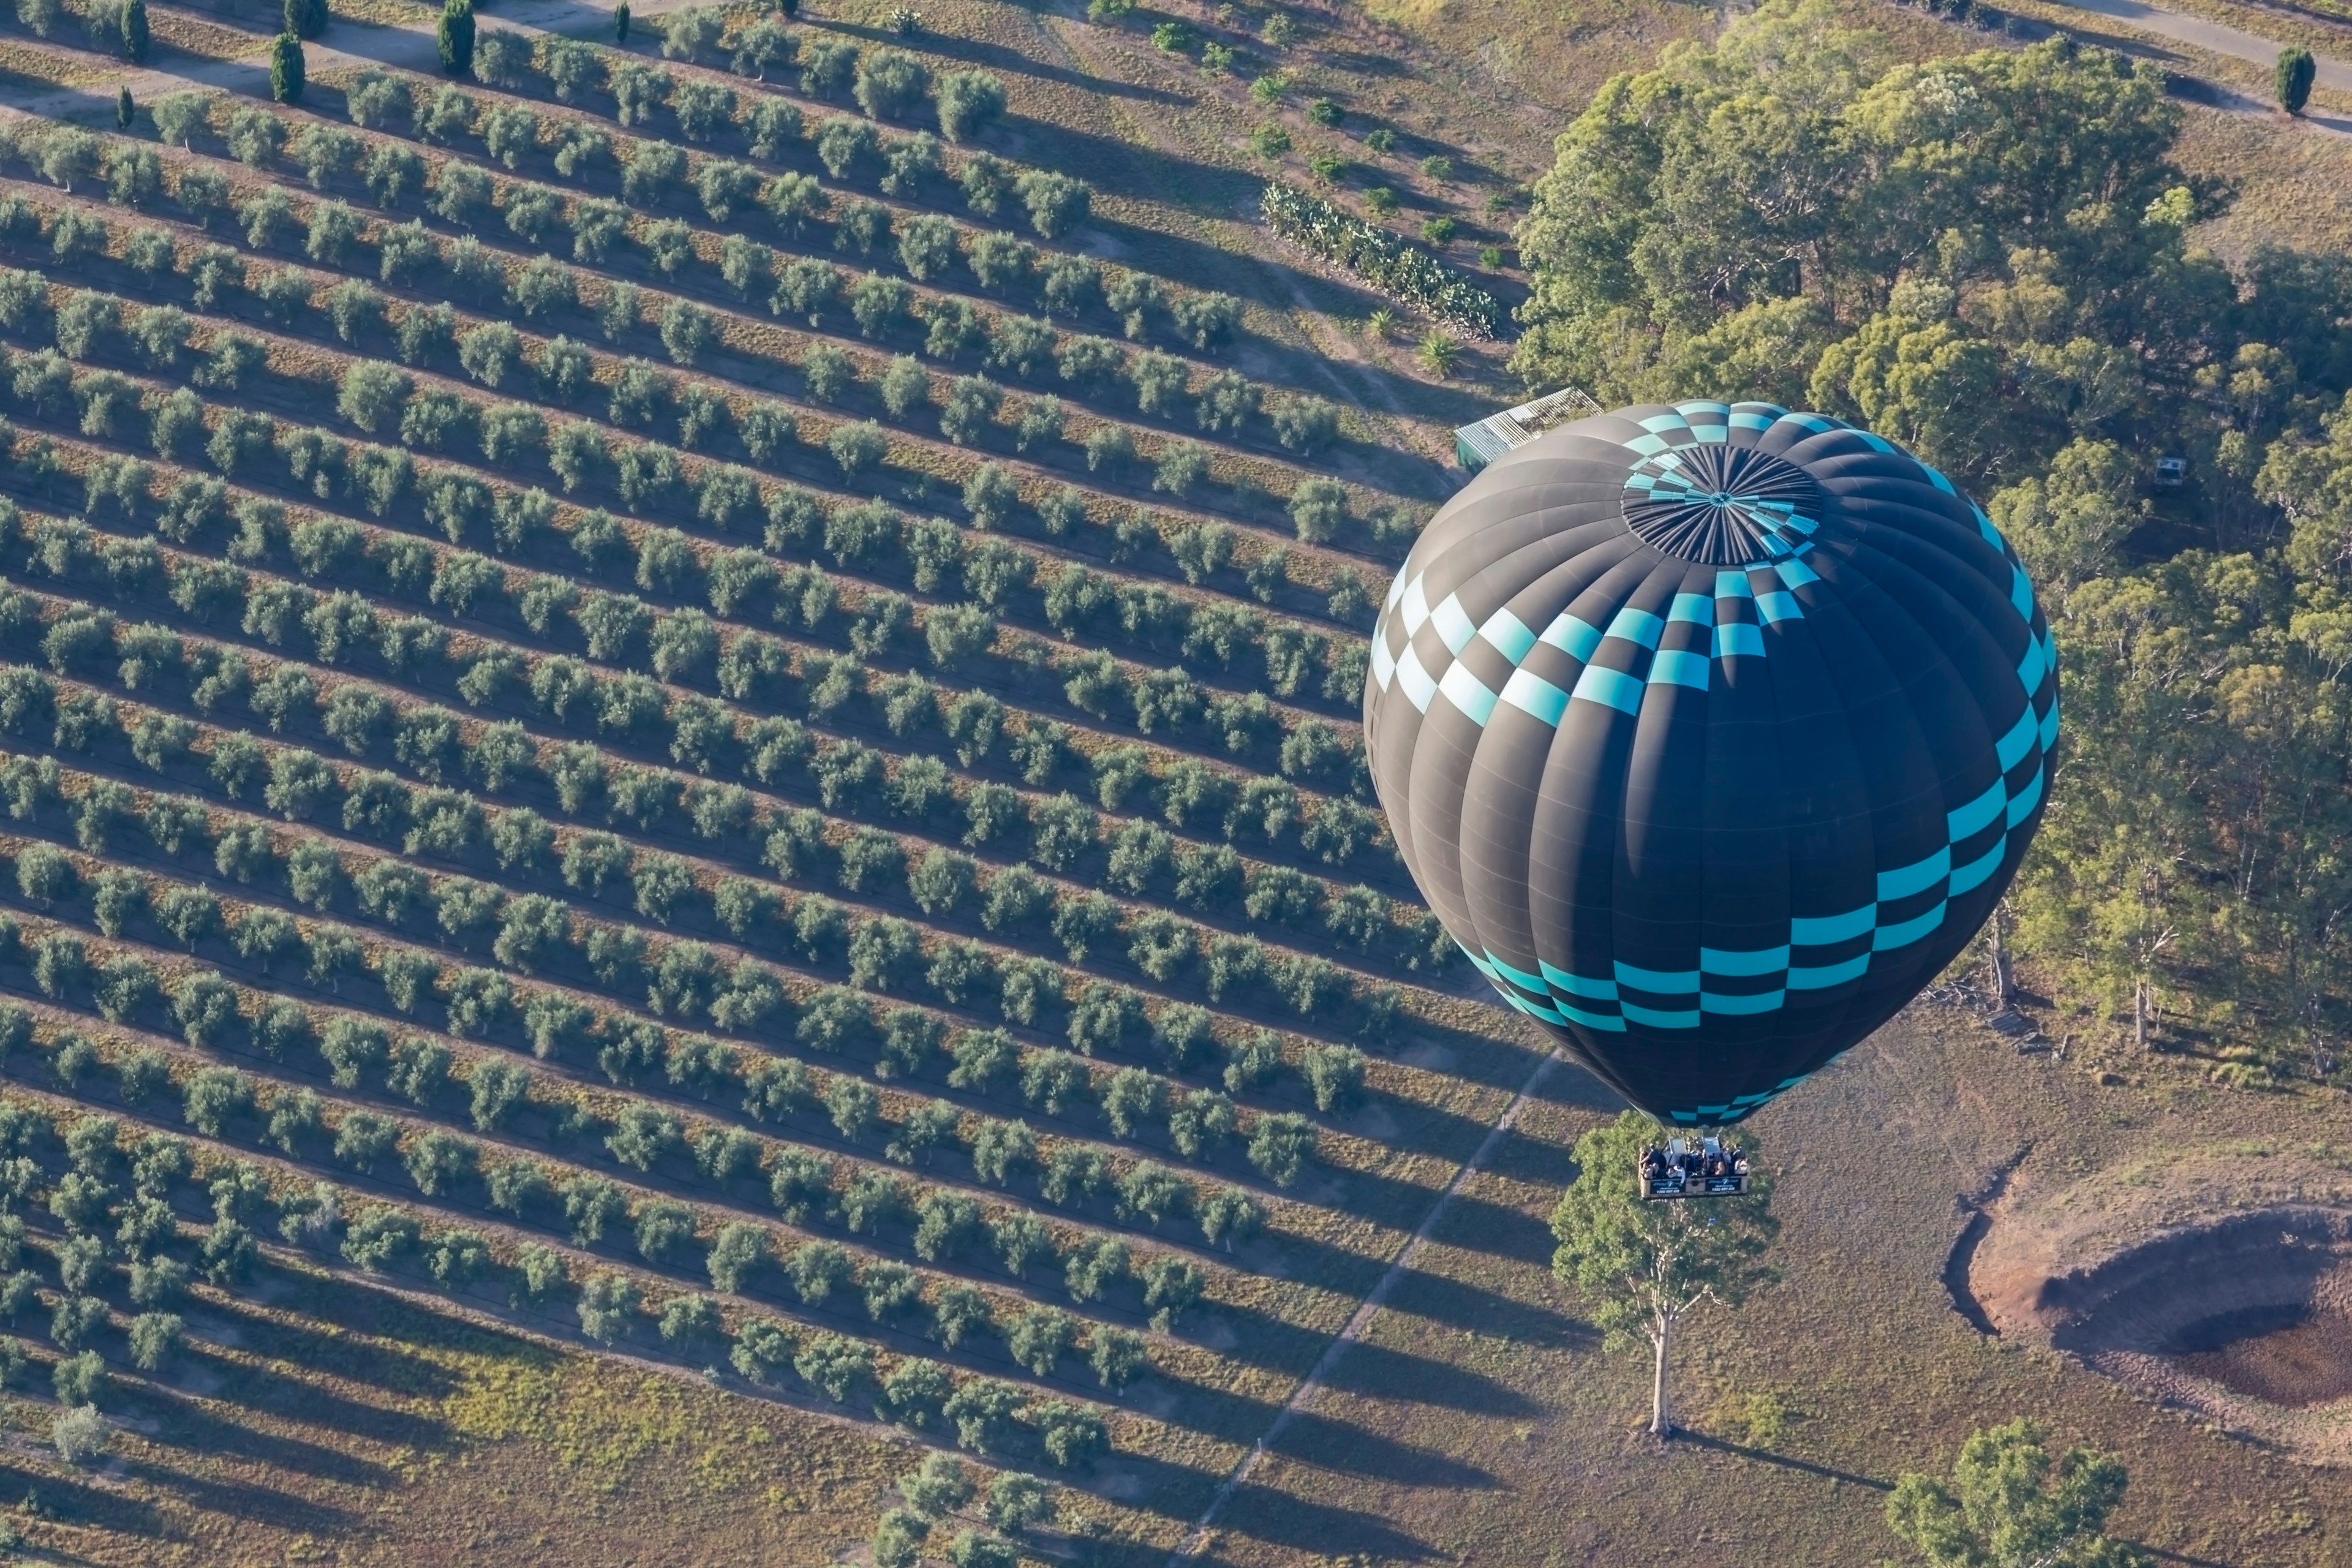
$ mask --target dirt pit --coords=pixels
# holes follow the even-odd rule
[[[2238,1394],[2286,1408],[2298,1409],[2352,1396],[2352,1319],[2340,1310],[2294,1307],[2253,1309],[2194,1323],[2176,1338],[2168,1354],[2183,1368]]]
[[[2004,1247],[1998,1218],[1969,1273],[1975,1299],[1996,1332],[2042,1341],[2162,1402],[2197,1410],[2221,1424],[2326,1463],[2352,1463],[2352,1210],[2296,1205],[2264,1209],[2160,1232],[2112,1249]]]

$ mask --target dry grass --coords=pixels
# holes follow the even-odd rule
[[[2160,1058],[2143,1089],[2098,1087],[2099,1063],[2015,1056],[2000,1038],[1952,1016],[1918,1009],[1759,1121],[1781,1185],[1780,1282],[1738,1312],[1705,1312],[1685,1339],[1677,1394],[1694,1438],[1664,1449],[1646,1437],[1647,1358],[1604,1353],[1576,1321],[1576,1301],[1546,1274],[1543,1216],[1567,1173],[1563,1146],[1598,1114],[1568,1078],[1448,1222],[1418,1278],[1377,1321],[1365,1362],[1315,1405],[1317,1418],[1230,1517],[1219,1560],[1268,1565],[1359,1552],[1366,1562],[1458,1561],[1507,1566],[1638,1561],[1665,1542],[1727,1564],[1877,1564],[1898,1548],[1879,1522],[1885,1488],[1904,1470],[1943,1467],[1970,1428],[2028,1414],[2125,1458],[2134,1478],[2119,1531],[2187,1561],[2274,1564],[2340,1563],[2339,1522],[2352,1518],[2352,1477],[2282,1464],[2258,1448],[2159,1411],[2063,1357],[1979,1336],[1952,1308],[1939,1277],[1962,1220],[1953,1202],[2030,1144],[2021,1178],[2108,1169],[2186,1140],[2269,1133],[2281,1140],[2343,1133],[2344,1110],[2331,1097],[2251,1097],[2206,1088],[2178,1062]],[[1758,1394],[1785,1413],[1778,1433],[1755,1431]]]
[[[316,1271],[272,1273],[262,1289],[231,1297],[205,1290],[187,1310],[193,1352],[169,1377],[122,1385],[110,1460],[95,1471],[70,1472],[47,1448],[47,1402],[13,1405],[5,1477],[26,1534],[59,1559],[92,1563],[460,1563],[503,1552],[527,1562],[570,1554],[587,1540],[605,1561],[672,1563],[728,1560],[818,1561],[866,1531],[881,1493],[915,1456],[875,1433],[623,1362],[566,1352]]]

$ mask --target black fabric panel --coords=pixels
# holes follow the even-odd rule
[[[1403,857],[1444,925],[1522,1005],[1560,1014],[1556,1032],[1599,1075],[1648,1111],[1688,1122],[1733,1122],[1883,1023],[1961,949],[2014,875],[2050,795],[2038,724],[2056,698],[2053,668],[2023,688],[2048,635],[2037,607],[2014,605],[2015,553],[1990,537],[1974,509],[1900,450],[1834,422],[1753,405],[1621,409],[1548,434],[1497,460],[1445,506],[1417,542],[1382,613],[1365,713],[1370,767]],[[1936,868],[1993,861],[1999,868],[1976,887],[1951,894]],[[1995,752],[2026,714],[2037,726],[2023,757],[2004,773]],[[1702,444],[1769,455],[1735,463],[1675,452]],[[1389,664],[1410,648],[1433,684],[1417,685]],[[2040,797],[2012,827],[2006,803],[2038,780]],[[1677,595],[1696,595],[1697,618],[1671,619]],[[1644,510],[1646,539],[1626,525],[1633,504]]]

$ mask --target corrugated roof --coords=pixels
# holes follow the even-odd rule
[[[1457,459],[1473,473],[1518,446],[1526,444],[1555,423],[1599,412],[1598,405],[1580,390],[1571,386],[1563,388],[1455,430]]]

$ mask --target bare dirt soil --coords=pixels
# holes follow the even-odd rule
[[[2341,1172],[2310,1149],[2278,1159],[2259,1144],[2190,1153],[2174,1165],[2132,1164],[2053,1193],[2029,1193],[1992,1206],[1966,1271],[1966,1300],[1995,1333],[2060,1352],[2162,1404],[2195,1413],[2228,1430],[2323,1464],[2352,1464],[2352,1208],[2340,1202]]]

